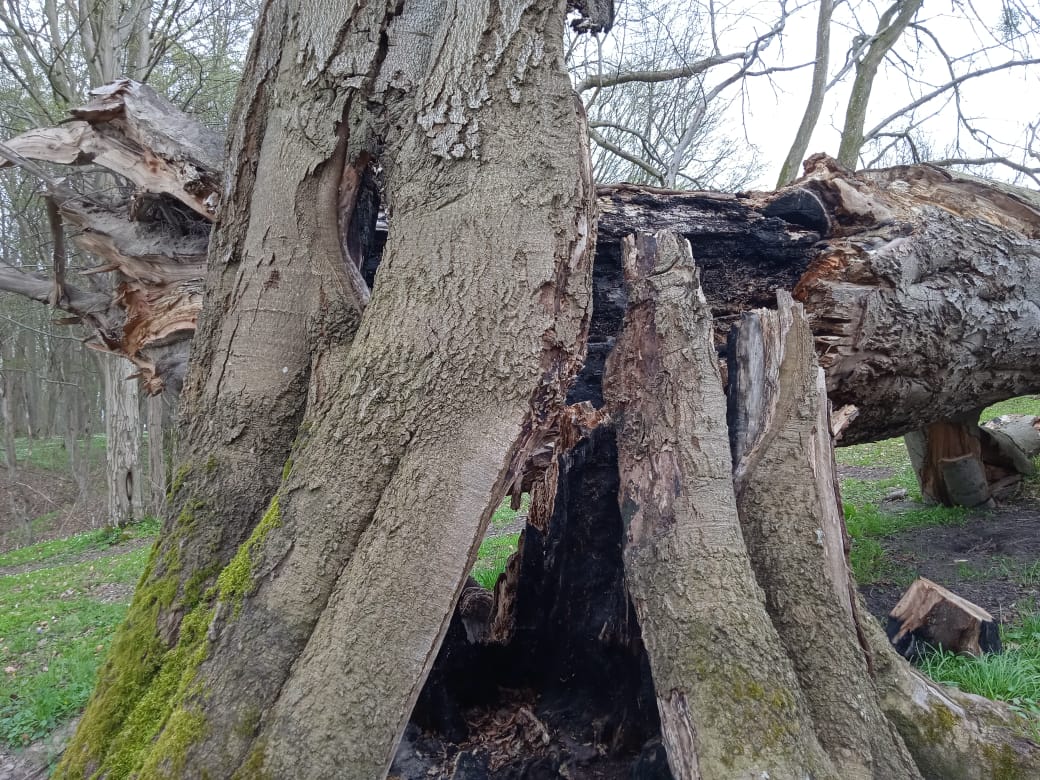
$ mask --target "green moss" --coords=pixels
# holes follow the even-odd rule
[[[176,520],[176,528],[181,534],[191,530],[196,525],[196,512],[205,506],[203,501],[192,498],[184,502]]]
[[[174,474],[167,496],[169,500],[173,499],[183,486],[185,481],[192,471],[190,464],[184,464],[178,468]]]
[[[184,588],[183,601],[187,604],[193,605],[198,603],[203,595],[203,586],[212,578],[219,574],[221,568],[219,563],[215,562],[207,566],[199,569],[194,572],[185,584]]]
[[[181,776],[186,749],[204,735],[205,723],[201,715],[185,707],[187,698],[198,692],[195,680],[198,667],[205,657],[207,648],[206,633],[214,611],[200,604],[181,623],[177,645],[164,656],[160,670],[131,712],[107,751],[98,775],[108,778]]]
[[[249,739],[256,735],[259,729],[261,718],[260,710],[254,706],[250,706],[245,708],[240,719],[235,725],[233,729],[236,735],[245,739]]]
[[[145,695],[154,676],[161,666],[167,647],[158,635],[157,626],[159,615],[171,606],[177,593],[177,568],[158,576],[155,572],[160,550],[156,544],[126,619],[117,631],[107,658],[98,674],[98,681],[81,723],[56,772],[55,777],[81,778],[92,775],[101,757],[107,754],[109,745],[118,733],[131,710]]]
[[[270,777],[269,773],[264,771],[263,766],[265,757],[266,745],[266,741],[261,739],[256,741],[246,760],[232,776],[232,780],[266,780]]]
[[[283,482],[287,480],[290,474],[293,467],[293,460],[290,456],[286,461],[283,467],[282,476],[282,480]]]
[[[239,548],[235,556],[218,576],[217,584],[221,600],[234,605],[234,613],[236,617],[240,613],[242,603],[246,595],[252,591],[254,584],[252,573],[255,558],[267,534],[273,529],[281,525],[279,497],[275,495],[268,509],[249,537]]]
[[[205,465],[205,470],[207,474],[212,474],[216,470],[218,465],[218,461],[214,455],[210,455]]]
[[[983,756],[988,764],[991,772],[992,780],[1021,780],[1026,777],[1021,768],[1014,750],[1005,742],[1000,748],[992,744],[987,744],[982,747]]]
[[[929,724],[929,728],[931,732],[928,736],[934,741],[950,733],[957,724],[957,720],[953,713],[945,706],[937,703],[931,707],[932,717]]]

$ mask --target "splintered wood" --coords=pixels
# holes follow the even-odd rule
[[[993,617],[985,610],[926,578],[918,578],[910,587],[890,614],[887,632],[892,643],[901,654],[908,657],[919,654],[922,643],[950,651],[980,655],[985,652],[1000,652],[1001,646],[998,629]]]

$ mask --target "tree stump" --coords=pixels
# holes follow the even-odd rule
[[[987,611],[922,576],[913,583],[892,611],[888,620],[887,633],[892,643],[901,654],[909,658],[919,654],[924,644],[950,651],[980,655],[985,652],[1001,652],[1001,643],[998,627],[992,616]]]

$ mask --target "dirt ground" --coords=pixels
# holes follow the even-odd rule
[[[906,589],[905,577],[912,577],[914,573],[932,580],[989,611],[1000,622],[1012,621],[1023,608],[1034,610],[1040,606],[1040,504],[1027,500],[1011,503],[991,511],[974,513],[964,525],[931,527],[906,531],[878,541],[901,571],[900,582],[877,583],[861,588],[870,610],[883,621]]]

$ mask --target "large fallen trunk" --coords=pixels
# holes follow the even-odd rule
[[[792,290],[807,311],[834,405],[855,405],[860,413],[844,433],[843,444],[901,435],[1016,395],[1040,391],[1040,372],[1031,347],[1040,335],[1040,316],[1033,302],[1040,298],[1040,199],[1026,191],[965,178],[924,165],[851,174],[821,155],[807,161],[808,175],[777,193],[688,193],[620,185],[599,188],[600,224],[596,266],[620,269],[620,239],[636,231],[672,230],[689,239],[700,264],[703,287],[715,318],[717,346],[725,353],[725,332],[741,313],[756,306],[773,307],[777,289]],[[16,162],[32,159],[69,164],[92,162],[108,167],[136,184],[135,199],[114,213],[83,198],[59,197],[66,221],[76,228],[75,240],[125,276],[117,297],[104,307],[67,287],[60,304],[95,327],[99,347],[122,353],[138,365],[152,392],[182,382],[187,347],[201,300],[202,241],[218,205],[218,140],[141,85],[125,80],[100,90],[90,104],[74,111],[75,121],[60,128],[34,131],[9,141],[0,151]],[[365,171],[379,162],[360,150],[340,184],[339,206],[344,255],[371,280],[383,241],[374,237],[379,197],[375,178]],[[597,274],[596,305],[618,306],[617,323],[625,305],[620,273]],[[0,288],[25,293],[26,282],[3,272]],[[589,360],[601,362],[609,345],[590,344]],[[366,297],[365,284],[348,277],[353,297]],[[248,169],[237,169],[243,187],[251,181]],[[44,284],[32,297],[54,296]]]

